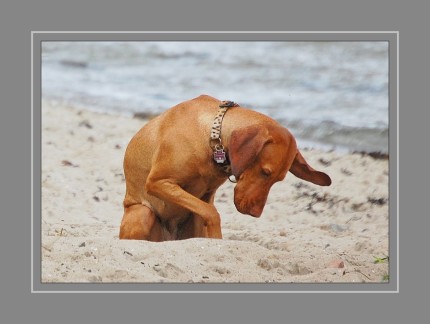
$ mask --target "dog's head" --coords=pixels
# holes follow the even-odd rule
[[[237,184],[234,190],[234,202],[238,211],[244,214],[248,214],[255,217],[260,217],[264,208],[270,189],[273,184],[284,179],[288,171],[305,180],[321,185],[330,185],[331,183],[329,176],[322,172],[316,171],[309,166],[298,151],[295,140],[291,133],[286,129],[280,126],[274,125],[253,125],[233,131],[230,141],[229,150],[229,156],[233,174],[237,180]]]

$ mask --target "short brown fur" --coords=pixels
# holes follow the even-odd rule
[[[146,124],[131,140],[126,150],[124,161],[124,168],[126,183],[126,192],[124,202],[124,214],[120,228],[119,239],[135,239],[157,241],[184,239],[195,237],[222,238],[220,216],[214,205],[214,198],[216,191],[227,179],[227,175],[212,159],[213,151],[209,144],[211,126],[221,101],[203,94],[197,98],[178,104]],[[234,192],[234,203],[239,212],[257,217],[261,216],[270,188],[274,183],[283,179],[289,171],[301,179],[325,186],[332,184],[329,176],[309,166],[297,148],[296,141],[291,133],[271,118],[251,110],[239,107],[229,108],[223,120],[221,138],[230,159],[233,173],[238,180]]]

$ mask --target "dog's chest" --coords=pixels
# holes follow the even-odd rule
[[[220,177],[212,177],[206,176],[208,177],[201,177],[197,178],[192,181],[181,186],[184,190],[196,197],[203,200],[206,200],[207,196],[216,191],[227,179]]]

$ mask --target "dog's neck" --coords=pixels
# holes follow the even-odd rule
[[[224,172],[228,175],[230,181],[235,182],[231,173],[231,167],[227,152],[224,149],[221,133],[222,127],[222,123],[224,116],[229,108],[234,107],[238,107],[239,105],[231,101],[222,101],[219,107],[218,112],[214,120],[212,125],[211,132],[210,144],[213,151],[214,152],[213,157],[215,163],[222,168]]]

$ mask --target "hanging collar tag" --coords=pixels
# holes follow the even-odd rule
[[[229,108],[234,107],[238,107],[239,105],[232,101],[222,101],[220,105],[219,104],[219,109],[217,114],[214,120],[211,130],[211,135],[210,144],[213,150],[213,158],[216,163],[222,167],[224,171],[228,174],[230,180],[231,174],[231,167],[227,157],[226,152],[223,145],[222,146],[221,133],[222,123],[224,116]]]

